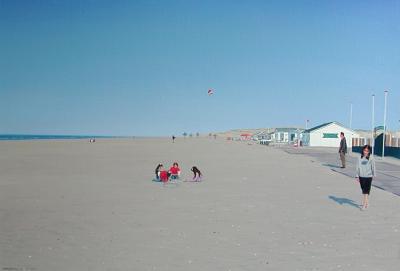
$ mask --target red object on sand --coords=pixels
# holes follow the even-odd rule
[[[161,171],[160,174],[160,180],[163,182],[167,182],[168,180],[168,175],[167,171],[163,170],[165,171]]]

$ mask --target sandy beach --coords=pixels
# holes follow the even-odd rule
[[[357,182],[346,176],[335,173],[306,156],[291,154],[276,148],[208,138],[178,138],[174,145],[170,139],[156,138],[152,139],[124,139],[102,140],[90,145],[86,140],[10,141],[0,142],[0,270],[228,270],[398,270],[400,263],[400,218],[398,214],[400,197],[378,189],[372,189],[370,207],[367,211],[359,211],[361,192]],[[166,186],[152,181],[155,166],[160,162],[168,167],[175,161],[179,162],[184,180],[191,178],[190,167],[196,165],[204,172],[205,181],[198,183],[180,181]]]

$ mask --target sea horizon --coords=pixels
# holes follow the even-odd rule
[[[100,138],[132,138],[135,136],[115,136],[93,135],[72,135],[52,134],[0,134],[0,141],[3,140],[36,140],[57,139],[61,140],[72,139],[81,139]]]

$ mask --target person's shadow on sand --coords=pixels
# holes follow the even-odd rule
[[[354,201],[346,198],[340,198],[330,195],[329,198],[330,199],[341,205],[342,205],[346,204],[356,208],[359,209],[360,209],[360,205],[355,203]]]

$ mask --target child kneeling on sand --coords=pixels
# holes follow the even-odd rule
[[[169,173],[164,169],[162,165],[161,166],[159,170],[159,178],[164,184],[168,182],[169,178]]]
[[[161,181],[160,178],[160,169],[164,166],[160,163],[159,163],[156,168],[155,171],[155,176],[156,176],[154,180],[155,181]]]
[[[155,170],[156,179],[154,180],[156,181],[165,183],[168,182],[169,177],[169,173],[165,170],[162,164],[158,164],[158,165]]]
[[[174,179],[179,179],[180,175],[180,170],[179,166],[177,162],[174,162],[172,167],[169,169],[170,177],[171,179],[176,180]]]

